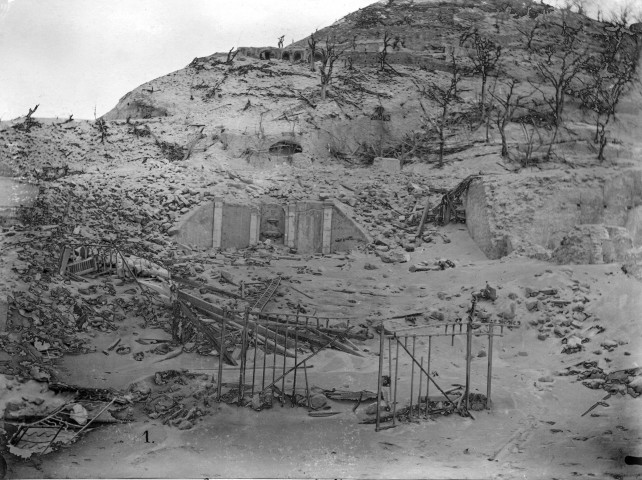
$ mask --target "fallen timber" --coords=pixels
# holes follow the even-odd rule
[[[470,175],[462,181],[454,188],[445,193],[442,198],[440,204],[431,209],[429,199],[426,204],[416,233],[419,237],[423,232],[425,223],[430,220],[439,225],[444,225],[456,220],[465,224],[465,212],[462,216],[462,210],[456,207],[461,204],[461,197],[468,189],[471,183],[476,179],[481,177],[478,175]]]
[[[287,323],[254,321],[248,309],[244,318],[238,313],[220,308],[188,293],[178,290],[177,299],[181,305],[181,310],[188,308],[183,304],[188,303],[205,315],[220,324],[228,325],[238,331],[244,331],[246,328],[253,331],[257,341],[283,355],[290,357],[296,357],[296,339],[292,340],[291,330],[297,333],[300,337],[305,338],[317,347],[325,348],[326,343],[335,339],[311,326],[300,323]],[[355,346],[337,342],[332,342],[333,346],[339,350],[357,356],[362,356]],[[344,337],[353,327],[337,333],[337,338],[342,337],[343,341],[350,342]],[[202,326],[207,325],[202,322],[197,323],[193,322],[201,332]]]

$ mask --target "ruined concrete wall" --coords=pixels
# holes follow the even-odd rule
[[[520,176],[487,177],[472,183],[465,201],[468,229],[472,237],[489,258],[497,258],[512,252],[518,244],[520,251],[529,251],[538,258],[545,258],[543,248],[555,253],[554,260],[563,263],[570,258],[575,263],[601,263],[623,258],[623,251],[634,246],[642,245],[642,176],[641,170],[632,170],[607,178],[597,175],[580,178],[573,178],[558,172],[554,174],[539,174],[528,177]],[[592,249],[593,253],[580,253],[584,250]],[[582,233],[588,238],[581,241]],[[586,226],[586,231],[580,229]]]
[[[343,210],[342,206],[335,202],[333,209],[331,227],[331,251],[347,251],[355,249],[360,244],[372,242],[370,235],[361,227],[351,219],[349,213]]]
[[[214,202],[207,202],[206,204],[191,212],[180,223],[188,228],[182,228],[179,224],[179,232],[176,239],[179,243],[190,245],[196,245],[202,247],[212,247],[213,237],[213,224]]]
[[[252,236],[251,228],[253,210],[258,215],[258,229],[256,239],[263,241],[268,238],[278,244],[284,244],[287,219],[284,206],[273,203],[266,203],[256,206],[224,203],[222,210],[220,248],[244,248],[250,245]],[[294,247],[301,253],[320,253],[323,249],[324,211],[325,203],[318,201],[304,201],[296,203],[293,229],[294,235]],[[217,243],[214,238],[214,205],[212,201],[184,216],[179,224],[176,240],[180,243],[206,248],[211,248]],[[332,219],[329,225],[330,251],[355,249],[358,244],[372,241],[369,236],[339,205],[335,204],[332,207]]]
[[[609,263],[626,260],[633,245],[632,239],[628,231],[623,227],[599,225],[579,225],[572,228],[566,235],[559,246],[552,252],[552,260],[560,264],[596,264]]]
[[[484,181],[480,180],[476,180],[471,183],[463,201],[466,213],[466,225],[470,235],[487,257],[491,259],[496,259],[506,255],[506,246],[502,236],[497,233],[494,224],[491,212],[492,208],[488,201],[488,197]]]
[[[419,109],[410,109],[403,111],[386,109],[386,115],[390,115],[390,121],[372,120],[368,114],[348,120],[327,119],[318,121],[318,128],[301,133],[284,132],[260,136],[256,134],[245,134],[227,131],[220,135],[221,142],[230,156],[244,158],[253,166],[261,167],[286,163],[297,159],[297,154],[290,157],[273,155],[269,151],[270,146],[281,141],[295,142],[300,145],[304,156],[320,159],[329,158],[331,148],[344,153],[349,154],[357,150],[360,144],[368,144],[376,147],[399,143],[409,131],[419,128],[422,123]]]
[[[285,212],[284,207],[278,204],[262,204],[260,208],[260,235],[259,240],[263,241],[270,238],[276,244],[284,244],[285,228]]]
[[[323,222],[323,214],[324,206],[323,202],[297,202],[296,207],[296,213],[295,244],[296,248],[299,253],[313,253],[320,252],[322,248]]]
[[[224,203],[222,215],[221,244],[222,249],[233,247],[240,248],[247,248],[250,244],[250,229],[251,207],[244,205],[236,205]]]

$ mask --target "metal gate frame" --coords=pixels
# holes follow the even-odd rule
[[[416,364],[420,370],[420,379],[418,404],[421,398],[422,380],[426,375],[426,383],[425,414],[440,413],[436,411],[431,412],[428,407],[430,384],[431,382],[446,399],[461,415],[473,418],[469,411],[471,360],[472,362],[472,340],[473,336],[481,337],[486,336],[488,340],[486,394],[486,409],[491,409],[492,364],[493,350],[493,339],[497,336],[503,336],[503,330],[506,324],[495,322],[482,323],[473,321],[476,305],[478,297],[474,295],[465,330],[463,323],[459,322],[436,324],[432,324],[400,330],[386,335],[382,324],[380,331],[377,395],[376,426],[375,431],[396,427],[396,417],[399,351],[399,345],[412,360],[411,373],[411,387],[409,416],[412,416],[413,408],[414,384],[414,369]],[[454,336],[466,335],[466,366],[464,394],[455,402],[448,396],[448,392],[444,391],[430,374],[430,367],[432,348],[432,338],[449,336],[454,340]],[[389,387],[392,392],[393,409],[391,426],[380,427],[381,419],[381,406],[384,372],[385,339],[388,338],[388,351],[389,363],[388,367]],[[426,369],[423,365],[423,356],[420,362],[416,357],[416,339],[422,337],[428,337],[428,347]],[[424,329],[427,328],[444,328],[444,333],[410,334],[398,334],[412,330]],[[392,340],[396,340],[396,355],[394,375],[392,367]],[[408,341],[412,339],[412,351],[408,347]],[[495,327],[499,327],[500,333],[495,333]]]

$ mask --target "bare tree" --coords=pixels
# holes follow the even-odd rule
[[[588,56],[586,52],[576,49],[575,45],[580,29],[571,26],[564,20],[562,26],[563,41],[559,44],[550,44],[546,46],[548,60],[536,62],[535,67],[543,83],[553,89],[553,96],[548,95],[541,86],[531,81],[531,85],[542,94],[543,100],[547,104],[554,119],[554,132],[548,152],[549,156],[562,124],[567,92],[571,91],[576,79],[582,70],[584,63]]]
[[[383,40],[383,45],[382,49],[378,52],[377,57],[378,62],[380,71],[384,71],[387,65],[387,60],[388,48],[392,46],[392,37],[387,30],[386,32],[385,30]]]
[[[629,55],[614,63],[609,64],[601,57],[592,57],[586,64],[586,70],[589,74],[590,78],[585,87],[581,92],[582,108],[590,111],[594,114],[596,127],[594,142],[599,143],[598,160],[603,161],[605,148],[608,143],[606,129],[611,119],[615,118],[617,106],[622,95],[635,77],[636,62]]]
[[[481,88],[481,98],[480,107],[485,112],[486,86],[489,75],[495,68],[501,57],[501,46],[496,44],[491,40],[485,37],[479,33],[477,28],[463,34],[460,38],[460,45],[471,45],[473,48],[473,53],[469,56],[474,66],[474,72],[480,74],[482,83]]]
[[[227,54],[226,62],[225,63],[229,65],[231,65],[236,56],[238,55],[239,51],[237,48],[235,51],[234,47],[232,47]]]
[[[31,117],[35,113],[39,106],[38,103],[33,109],[29,108],[28,114],[26,116],[24,121],[18,124],[12,126],[12,128],[24,131],[29,133],[32,127],[40,127],[42,124],[36,120]]]
[[[310,63],[310,67],[311,71],[315,72],[315,56],[317,49],[317,42],[314,36],[316,33],[315,31],[315,34],[311,34],[309,38],[308,39],[307,43],[310,49],[310,55],[309,59]]]
[[[532,47],[532,43],[535,37],[537,30],[541,28],[543,25],[538,16],[534,21],[529,21],[524,25],[517,25],[516,28],[523,37],[525,41],[527,50],[531,51]]]
[[[458,91],[457,87],[459,82],[461,79],[461,69],[455,53],[455,48],[451,52],[451,58],[452,78],[454,82],[454,96],[457,97],[458,95]]]
[[[320,48],[319,50],[321,54],[321,66],[319,67],[319,71],[321,78],[321,99],[325,101],[326,97],[327,86],[331,83],[333,74],[334,62],[344,53],[345,49],[339,49],[337,46],[337,41],[327,37],[326,39],[325,46]]]
[[[496,113],[495,122],[501,137],[502,147],[501,156],[505,158],[509,157],[508,145],[506,133],[506,127],[511,120],[516,110],[524,106],[524,100],[532,95],[532,91],[529,95],[517,95],[515,89],[520,84],[519,80],[512,79],[499,85],[499,92],[492,92],[491,94],[495,101],[495,109]]]
[[[449,106],[459,98],[455,94],[459,77],[452,77],[450,83],[447,88],[442,87],[435,82],[431,82],[426,86],[421,86],[416,83],[421,95],[436,103],[439,107],[439,113],[435,116],[429,115],[421,102],[420,104],[425,114],[425,118],[430,125],[436,132],[438,136],[439,146],[439,166],[443,167],[443,158],[446,139],[445,134],[448,127]]]

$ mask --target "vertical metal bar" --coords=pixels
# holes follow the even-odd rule
[[[239,393],[238,406],[241,406],[243,401],[245,384],[246,363],[247,343],[247,331],[249,316],[249,306],[246,310],[244,318],[244,324],[242,333],[241,352],[241,363],[239,375]]]
[[[297,373],[298,353],[297,355],[298,341],[298,314],[297,317],[297,324],[295,327],[295,356],[294,363],[295,361],[295,366],[293,374],[294,376],[293,381],[292,396],[293,402],[292,407],[296,406],[295,405],[296,399],[296,389]]]
[[[465,406],[467,412],[469,409],[469,403],[470,381],[471,366],[472,354],[471,356],[472,348],[472,314],[469,318],[467,325],[467,334],[466,357],[466,370],[465,393]]]
[[[378,376],[377,394],[376,409],[376,427],[375,431],[379,432],[380,424],[381,396],[382,386],[383,363],[384,357],[384,331],[383,326],[380,330],[379,353]]]
[[[272,382],[274,385],[275,379],[275,371],[277,358],[276,343],[279,329],[278,325],[275,329],[274,336],[273,356],[272,373]]]
[[[415,360],[414,362],[415,355],[415,351],[416,337],[417,336],[413,335],[412,350],[412,354],[411,371],[410,394],[410,405],[409,418],[412,418],[413,414],[413,406],[414,384],[414,378]]]
[[[64,424],[60,426],[55,435],[44,450],[41,453],[41,455],[45,454],[47,450],[51,447],[61,431],[64,427]]]
[[[287,348],[288,331],[289,323],[289,314],[286,318],[285,337],[284,346],[285,350],[283,356],[283,374],[282,378],[281,399],[281,403],[284,407],[285,386],[286,368],[286,362],[287,354],[286,356]]]
[[[423,355],[420,359],[420,364],[421,368],[420,367],[419,378],[419,390],[417,403],[420,411],[421,400],[421,396],[423,385],[423,373],[421,369],[423,369],[423,362],[424,358]]]
[[[491,408],[491,394],[492,372],[492,367],[493,345],[493,334],[494,326],[491,322],[489,325],[488,350],[487,380],[486,408],[489,409]]]
[[[254,394],[255,386],[256,369],[256,365],[257,343],[257,337],[258,317],[256,320],[254,332],[254,350],[253,355],[252,382],[251,395],[253,398]]]
[[[307,363],[304,361],[303,365],[305,378],[306,386],[306,395],[307,399],[308,409],[311,409],[310,391],[309,387],[307,371]]]
[[[266,327],[264,336],[265,338],[264,342],[263,355],[262,377],[262,387],[261,391],[263,392],[265,389],[265,383],[266,363],[267,353],[268,331],[269,331]]]
[[[399,339],[395,337],[396,343],[396,347],[395,370],[394,388],[393,405],[393,425],[397,424],[396,423],[396,416],[397,394],[398,373],[399,355]]]
[[[388,374],[389,379],[388,390],[388,395],[389,401],[392,397],[392,358],[391,345],[392,339],[388,337],[388,353],[389,361],[388,370],[389,376]]]
[[[225,354],[225,330],[227,313],[224,309],[221,330],[220,341],[220,345],[219,360],[217,394],[217,402],[221,400],[222,379],[223,365],[223,361]]]
[[[429,395],[430,383],[428,377],[430,374],[431,352],[432,340],[432,336],[428,336],[428,343],[427,366],[426,370],[427,374],[426,397],[426,413],[428,413],[429,407]]]

